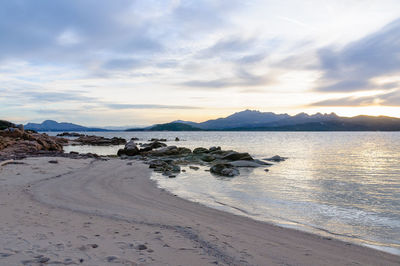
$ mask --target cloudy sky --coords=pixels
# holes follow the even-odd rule
[[[0,0],[0,118],[22,123],[29,121],[40,122],[46,119],[51,119],[95,126],[108,125],[146,125],[180,119],[200,121],[223,116],[246,109],[294,114],[301,112],[335,112],[340,115],[351,116],[360,114],[400,116],[400,0],[254,0],[244,1],[192,0],[144,0],[140,1],[128,0]]]

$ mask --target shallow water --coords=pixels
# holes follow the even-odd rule
[[[145,141],[151,138],[166,138],[172,141],[167,144],[192,148],[199,147],[220,146],[224,149],[231,149],[243,152],[248,152],[256,158],[265,158],[278,154],[290,159],[269,167],[269,172],[265,172],[264,168],[252,169],[240,168],[241,175],[234,178],[221,178],[211,175],[204,166],[197,171],[184,167],[186,171],[173,179],[154,173],[152,178],[158,181],[159,185],[184,198],[223,210],[284,226],[291,227],[382,249],[400,255],[400,132],[97,132],[93,134],[110,137],[115,136],[128,138],[139,137],[140,141]],[[94,152],[100,154],[115,154],[119,147],[68,146],[65,151]],[[185,141],[173,142],[176,136]]]

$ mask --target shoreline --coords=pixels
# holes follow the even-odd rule
[[[123,265],[148,264],[156,265],[171,264],[201,265],[208,264],[247,265],[273,264],[318,265],[341,265],[359,262],[363,265],[399,265],[400,257],[389,253],[293,229],[287,228],[218,210],[175,196],[169,192],[158,187],[155,180],[150,179],[150,170],[148,166],[136,161],[113,159],[105,161],[89,159],[73,159],[57,157],[36,157],[22,160],[26,164],[8,165],[0,167],[0,184],[7,184],[1,187],[0,200],[0,209],[5,215],[9,225],[16,223],[15,227],[22,233],[13,239],[5,225],[0,228],[2,240],[6,239],[17,248],[18,237],[33,243],[28,236],[38,229],[44,227],[53,232],[53,241],[61,241],[64,246],[64,251],[41,252],[50,261],[70,259],[77,262],[82,259],[90,265],[106,265],[111,262]],[[90,239],[94,243],[100,234],[94,234],[92,238],[85,236],[86,240],[82,237],[89,228],[94,232],[103,231],[106,227],[118,228],[118,234],[106,232],[104,238],[95,249],[82,245]],[[22,248],[21,252],[0,259],[0,262],[12,262],[14,258],[29,260],[28,256]],[[120,231],[133,226],[136,230],[127,229],[124,235],[130,234],[132,240],[126,241]],[[140,249],[134,239],[141,239],[147,249]],[[48,213],[51,219],[44,219],[39,213]],[[40,246],[41,240],[37,240],[39,246],[34,253],[44,249]],[[91,224],[76,226],[89,219]],[[24,223],[14,217],[21,217],[29,221]],[[39,209],[37,213],[30,212],[31,207]],[[47,163],[56,158],[57,164]],[[65,225],[60,227],[60,222],[66,222],[68,230]],[[0,249],[0,255],[7,252]],[[63,231],[67,232],[68,236],[63,235]],[[44,242],[51,238],[51,233]],[[116,245],[124,248],[115,249]],[[71,258],[65,258],[68,253]]]
[[[391,255],[400,256],[400,250],[397,248],[381,245],[372,241],[349,236],[345,235],[337,234],[321,228],[314,227],[310,225],[306,224],[301,224],[291,220],[287,221],[287,223],[265,219],[258,218],[258,217],[251,214],[244,210],[236,208],[233,206],[222,203],[223,202],[214,201],[220,208],[216,207],[216,205],[208,205],[205,202],[197,201],[194,199],[186,198],[185,196],[177,195],[179,197],[190,202],[194,203],[199,204],[205,207],[214,209],[218,211],[226,212],[234,215],[246,217],[252,220],[287,229],[294,230],[315,235],[319,236],[322,238],[332,238],[336,240],[351,244],[369,248],[391,254]],[[155,181],[158,188],[169,192],[173,195],[173,191],[169,191],[158,184],[156,179],[151,179]]]

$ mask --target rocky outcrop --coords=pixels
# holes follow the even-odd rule
[[[209,171],[216,175],[231,177],[236,176],[240,174],[238,168],[243,167],[252,168],[269,166],[273,164],[261,160],[255,159],[248,153],[242,153],[231,150],[222,150],[220,146],[215,146],[208,149],[203,147],[197,147],[192,151],[186,147],[169,146],[164,143],[159,142],[159,139],[150,139],[154,141],[148,143],[142,144],[139,150],[132,140],[122,149],[118,151],[118,155],[127,159],[129,157],[142,160],[146,163],[148,163],[150,168],[167,176],[174,177],[181,172],[185,172],[185,169],[181,170],[180,166],[187,166],[194,171],[200,168],[194,165],[211,167]],[[132,145],[132,152],[127,152],[128,145]]]
[[[194,154],[197,154],[207,153],[211,152],[207,149],[202,147],[197,147],[199,148],[195,148],[193,151]]]
[[[236,167],[250,167],[252,168],[261,167],[262,165],[258,163],[253,161],[243,160],[240,160],[236,161],[230,162],[230,164]]]
[[[62,137],[82,137],[86,135],[74,132],[62,132],[64,133],[57,134],[57,136]]]
[[[149,162],[149,168],[155,169],[154,170],[154,171],[164,173],[162,174],[171,177],[175,177],[175,174],[181,172],[181,167],[178,165],[172,160],[164,160],[156,159],[158,160],[153,160]]]
[[[142,144],[141,147],[141,152],[145,152],[152,151],[152,150],[168,146],[164,143],[160,142],[157,140],[154,141],[149,143]]]
[[[253,161],[254,160],[250,155],[249,153],[241,153],[233,151],[228,154],[222,157],[222,159],[226,160],[235,161],[242,160],[246,160]]]
[[[139,154],[139,149],[134,141],[135,140],[131,140],[125,145],[124,149],[119,149],[117,155],[120,156],[124,155],[129,156],[134,156]]]
[[[117,145],[121,145],[126,144],[126,140],[123,138],[114,137],[112,138],[107,138],[99,136],[93,136],[84,135],[79,137],[72,142],[72,144],[79,145],[95,145],[100,146]]]
[[[239,170],[236,168],[231,164],[215,164],[210,168],[210,172],[221,176],[232,177],[236,176],[240,174]]]
[[[63,145],[69,141],[62,138],[48,136],[47,134],[43,134],[26,131],[22,130],[24,128],[10,127],[0,131],[0,160],[8,159],[12,158],[13,159],[23,158],[27,155],[37,154],[37,153],[42,151],[57,152],[61,152],[63,149]]]
[[[187,155],[191,153],[191,150],[187,148],[183,147],[172,146],[169,146],[149,152],[148,151],[147,155],[158,156],[170,156],[175,155],[173,156],[182,155]]]
[[[162,138],[160,139],[156,138],[152,138],[148,141],[153,142],[166,142],[167,140],[168,139]]]

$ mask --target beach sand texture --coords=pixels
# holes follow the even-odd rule
[[[375,250],[291,229],[287,229],[212,209],[177,197],[157,187],[150,177],[151,173],[147,165],[134,161],[115,159],[104,160],[39,157],[23,159],[20,164],[7,164],[0,166],[0,265],[216,265],[400,265],[400,257]],[[59,163],[48,163],[55,160]]]

